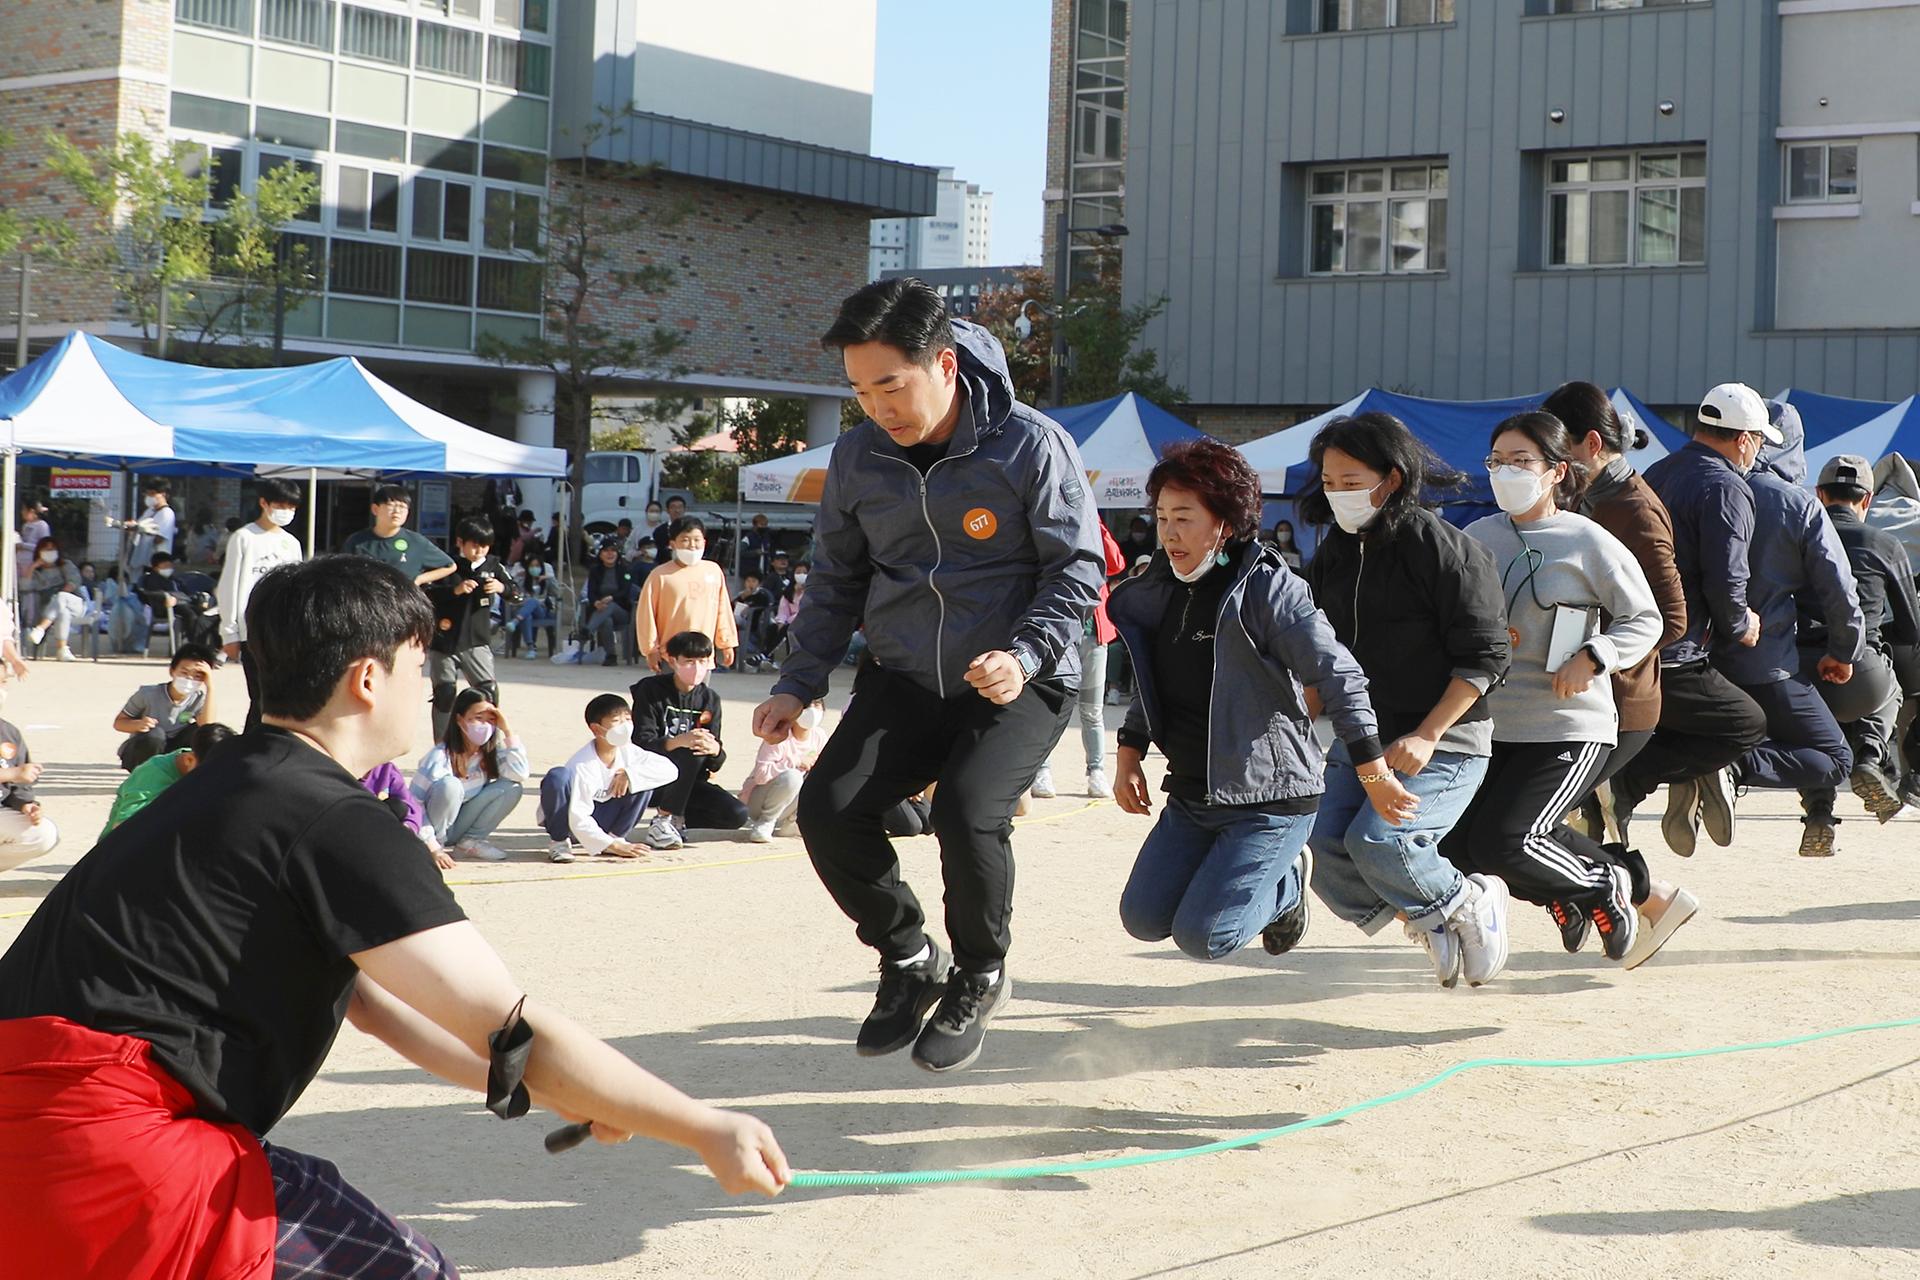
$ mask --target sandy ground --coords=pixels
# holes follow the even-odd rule
[[[1703,914],[1646,968],[1624,974],[1593,953],[1566,957],[1544,912],[1518,914],[1512,967],[1487,990],[1442,992],[1397,930],[1372,941],[1319,911],[1303,948],[1276,961],[1257,950],[1208,966],[1124,935],[1114,905],[1146,822],[1076,796],[1041,803],[1019,829],[1014,1001],[996,1024],[979,1068],[939,1080],[896,1058],[859,1060],[850,1042],[871,995],[871,962],[815,880],[796,840],[758,847],[710,837],[659,863],[547,865],[530,795],[499,838],[513,860],[449,873],[464,905],[523,980],[673,1082],[768,1119],[798,1168],[898,1170],[1172,1149],[1281,1124],[1409,1085],[1463,1059],[1488,1055],[1580,1057],[1748,1041],[1915,1014],[1918,818],[1877,829],[1845,796],[1838,858],[1800,861],[1789,796],[1746,800],[1736,847],[1654,862],[1702,898]],[[1920,1267],[1920,1030],[1859,1036],[1775,1053],[1575,1072],[1475,1072],[1411,1101],[1252,1149],[1149,1167],[1005,1186],[789,1194],[776,1202],[728,1200],[677,1151],[644,1143],[544,1155],[545,1116],[503,1125],[350,1028],[276,1141],[329,1156],[374,1197],[425,1228],[469,1274],[551,1280],[646,1276],[1559,1276],[1913,1276]],[[66,843],[46,859],[0,877],[0,946],[95,835],[118,779],[109,720],[128,691],[158,669],[126,662],[38,665],[5,710],[49,769],[40,789]],[[506,705],[540,769],[562,761],[584,738],[579,712],[590,692],[623,687],[634,673],[505,662]],[[723,676],[732,783],[752,758],[746,714],[769,680]],[[934,843],[907,842],[906,868],[930,904],[939,897]],[[1079,780],[1082,748],[1071,730],[1055,755],[1062,782]],[[239,672],[216,677],[226,718],[245,712]]]

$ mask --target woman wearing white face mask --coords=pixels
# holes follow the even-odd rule
[[[655,673],[664,669],[666,640],[685,631],[697,631],[712,638],[720,667],[731,666],[738,639],[728,581],[719,564],[704,560],[706,541],[704,523],[695,517],[681,516],[668,527],[668,544],[671,560],[648,574],[635,607],[635,634],[639,653]]]
[[[1119,905],[1124,928],[1143,942],[1169,938],[1195,959],[1219,959],[1260,936],[1271,954],[1289,950],[1305,932],[1310,859],[1302,857],[1323,787],[1320,751],[1309,718],[1324,703],[1372,804],[1394,825],[1414,818],[1420,804],[1386,767],[1364,675],[1275,549],[1258,541],[1259,480],[1240,453],[1205,440],[1170,449],[1147,482],[1164,553],[1145,573],[1114,588],[1107,609],[1131,655],[1138,682],[1117,750],[1114,798],[1127,813],[1150,814],[1153,804],[1141,760],[1150,741],[1166,755],[1168,803],[1137,857]]]
[[[51,627],[57,641],[59,661],[66,662],[76,661],[69,643],[72,628],[85,617],[86,603],[80,592],[80,576],[76,566],[65,558],[55,537],[42,537],[36,547],[34,567],[24,589],[25,595],[39,602],[39,620],[26,634],[30,643],[38,647]]]
[[[1408,937],[1425,947],[1441,986],[1480,985],[1498,973],[1506,958],[1507,889],[1497,876],[1464,876],[1438,850],[1481,786],[1494,736],[1485,695],[1508,670],[1509,643],[1497,569],[1486,549],[1421,505],[1425,487],[1453,488],[1464,480],[1433,456],[1397,418],[1373,412],[1333,421],[1315,437],[1309,455],[1320,471],[1321,491],[1302,503],[1307,520],[1336,526],[1324,534],[1306,576],[1315,598],[1367,676],[1369,696],[1386,745],[1385,764],[1422,803],[1414,820],[1391,826],[1368,803],[1344,743],[1333,745],[1312,838],[1314,891],[1335,914],[1372,935],[1400,917]]]
[[[1492,551],[1506,597],[1512,665],[1505,681],[1488,695],[1495,736],[1487,776],[1475,801],[1441,848],[1462,871],[1499,874],[1516,898],[1543,906],[1557,903],[1592,920],[1609,959],[1624,960],[1636,941],[1637,925],[1628,870],[1588,836],[1567,827],[1562,819],[1593,785],[1617,740],[1618,719],[1608,673],[1634,665],[1654,649],[1663,622],[1645,575],[1627,548],[1597,523],[1560,507],[1577,499],[1584,478],[1572,461],[1573,445],[1563,424],[1549,413],[1533,412],[1510,417],[1494,430],[1487,462],[1493,494],[1503,513],[1475,521],[1466,532]]]
[[[443,740],[422,759],[412,787],[439,842],[454,854],[499,862],[507,854],[485,840],[516,807],[530,773],[526,749],[512,733],[502,712],[478,690],[468,689],[458,694]]]

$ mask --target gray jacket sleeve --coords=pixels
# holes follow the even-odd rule
[[[1249,632],[1264,651],[1276,658],[1304,684],[1313,684],[1340,740],[1347,745],[1354,764],[1363,765],[1383,756],[1377,720],[1371,706],[1364,671],[1337,637],[1323,611],[1316,606],[1304,581],[1289,572],[1274,573],[1263,634]]]
[[[1713,630],[1737,642],[1749,629],[1747,587],[1750,578],[1749,557],[1755,522],[1753,497],[1743,482],[1720,486],[1704,496],[1698,547]]]
[[[1892,554],[1875,556],[1887,580],[1887,610],[1883,623],[1883,637],[1891,644],[1920,644],[1920,601],[1916,601],[1915,585],[1908,561],[1896,543],[1890,550]]]
[[[1838,661],[1851,664],[1859,662],[1865,655],[1865,628],[1850,561],[1832,523],[1818,503],[1811,503],[1807,528],[1801,540],[1804,576],[1821,602],[1821,611],[1827,623],[1829,655]]]
[[[1034,462],[1026,478],[1025,502],[1038,561],[1038,580],[1033,601],[1015,628],[1011,643],[1016,655],[1021,646],[1030,650],[1044,671],[1080,641],[1086,617],[1096,608],[1105,578],[1105,564],[1097,518],[1086,483],[1084,466],[1070,437],[1061,429],[1050,424],[1041,430]]]
[[[793,648],[772,693],[794,695],[804,703],[826,695],[830,674],[845,660],[853,634],[863,619],[872,572],[867,538],[854,513],[841,504],[841,470],[837,451],[829,466],[815,525],[812,569],[802,600],[788,633]]]

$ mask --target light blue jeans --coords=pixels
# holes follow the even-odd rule
[[[461,781],[456,778],[444,778],[429,787],[422,801],[427,820],[442,845],[450,847],[465,840],[484,840],[507,818],[520,800],[524,788],[520,782],[502,778],[491,781],[470,797],[466,797]]]
[[[1129,935],[1146,942],[1172,938],[1182,951],[1197,959],[1218,959],[1242,948],[1279,914],[1295,905],[1303,891],[1298,858],[1313,825],[1313,814],[1277,815],[1253,809],[1192,803],[1169,796],[1155,825],[1139,853],[1121,897],[1120,916]]]
[[[1106,691],[1107,647],[1096,640],[1090,630],[1078,642],[1077,650],[1081,669],[1081,682],[1076,704],[1088,771],[1105,768],[1104,700]]]
[[[1408,823],[1392,827],[1372,807],[1358,781],[1345,744],[1336,741],[1327,761],[1324,793],[1309,843],[1315,854],[1312,888],[1333,913],[1374,935],[1400,912],[1420,928],[1434,929],[1454,910],[1466,891],[1463,875],[1440,854],[1440,843],[1466,811],[1488,769],[1487,757],[1436,751],[1420,774],[1399,781],[1421,801],[1418,815]]]

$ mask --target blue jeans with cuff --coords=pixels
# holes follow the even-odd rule
[[[1487,773],[1487,757],[1436,751],[1420,774],[1400,777],[1401,784],[1421,800],[1417,817],[1395,828],[1370,806],[1344,743],[1336,742],[1330,753],[1325,774],[1325,790],[1309,843],[1315,854],[1312,888],[1330,910],[1372,936],[1401,912],[1418,927],[1433,930],[1456,908],[1467,890],[1464,876],[1440,852],[1441,841],[1462,817]]]
[[[1119,903],[1123,925],[1133,938],[1152,942],[1172,938],[1182,951],[1196,959],[1213,960],[1229,955],[1260,934],[1277,915],[1296,905],[1304,889],[1298,859],[1314,823],[1313,813],[1280,815],[1252,808],[1195,803],[1167,795],[1161,814],[1139,853]]]

